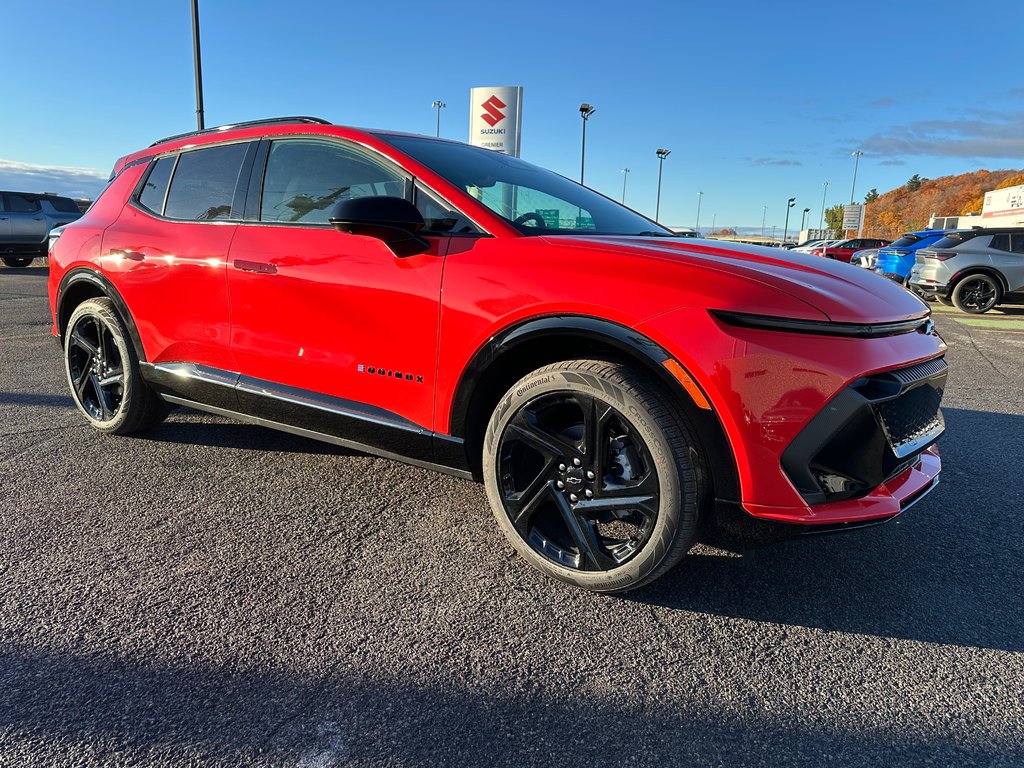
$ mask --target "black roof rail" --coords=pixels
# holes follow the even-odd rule
[[[331,125],[330,121],[315,117],[305,116],[288,116],[284,117],[269,118],[229,124],[172,135],[153,142],[150,147],[170,141],[183,138],[202,135],[234,129],[252,127],[282,124],[297,123]]]

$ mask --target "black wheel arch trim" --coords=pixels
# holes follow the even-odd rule
[[[1001,289],[1002,295],[1010,292],[1008,280],[995,268],[984,266],[973,266],[966,267],[952,276],[948,282],[948,291],[950,296],[958,283],[965,279],[977,274],[983,274],[996,280]]]
[[[140,336],[129,309],[120,293],[108,278],[93,268],[79,267],[71,270],[63,277],[59,285],[55,320],[60,340],[63,346],[66,323],[77,304],[69,307],[66,302],[71,289],[76,285],[87,283],[96,288],[113,303],[125,325],[139,361],[143,363],[147,360]]]
[[[485,372],[509,353],[528,342],[535,342],[547,336],[573,336],[607,345],[621,352],[629,359],[639,362],[671,391],[679,396],[682,402],[692,402],[691,396],[663,364],[668,360],[675,360],[664,348],[637,330],[608,320],[585,315],[555,314],[531,318],[510,325],[490,337],[474,354],[460,376],[450,410],[449,433],[473,450],[470,432],[475,396]],[[733,450],[718,415],[712,410],[702,410],[694,406],[690,415],[695,421],[707,451],[727,457],[726,461],[712,462],[716,497],[733,500],[739,499],[738,473]],[[569,350],[562,359],[578,357]],[[676,361],[688,374],[686,367]]]

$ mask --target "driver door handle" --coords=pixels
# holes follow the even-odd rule
[[[246,260],[236,259],[233,263],[234,268],[244,271],[253,272],[261,274],[277,274],[277,268],[274,264],[266,262],[259,262]]]

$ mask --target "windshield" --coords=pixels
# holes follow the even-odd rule
[[[462,189],[527,235],[570,234],[676,236],[673,232],[583,186],[552,172],[500,153],[459,143],[423,138],[382,134],[380,138],[388,142]]]

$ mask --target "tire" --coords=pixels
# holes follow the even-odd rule
[[[3,262],[7,267],[14,268],[22,268],[30,266],[34,258],[30,256],[26,257],[21,257],[5,256],[1,258]]]
[[[1002,289],[997,280],[988,274],[976,273],[965,276],[957,283],[952,292],[951,297],[953,304],[961,311],[973,314],[979,314],[987,312],[999,304],[1002,298]]]
[[[668,394],[643,373],[623,363],[577,359],[546,366],[523,377],[504,395],[489,420],[483,446],[483,473],[488,498],[499,527],[519,553],[534,567],[553,578],[593,592],[625,592],[649,584],[675,566],[691,547],[696,534],[706,475],[702,448],[684,415],[669,404]]]
[[[940,294],[936,293],[934,296],[936,302],[944,306],[953,306],[953,301],[949,298]]]
[[[65,335],[65,371],[75,404],[94,428],[108,434],[127,434],[146,430],[161,422],[169,411],[167,405],[147,387],[141,376],[138,359],[124,323],[108,298],[86,300],[76,308],[70,317]]]

